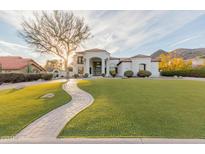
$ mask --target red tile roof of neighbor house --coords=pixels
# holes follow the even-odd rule
[[[33,60],[29,58],[24,58],[17,56],[3,56],[1,57],[0,58],[0,64],[2,69],[5,70],[15,70],[22,69],[26,67],[30,64],[32,64],[39,68],[40,69],[45,71],[46,70]]]

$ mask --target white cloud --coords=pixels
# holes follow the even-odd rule
[[[197,38],[201,35],[195,35],[197,36],[192,36],[176,42],[175,43],[170,45],[170,47],[176,47],[176,46],[184,43]]]
[[[45,60],[48,59],[57,58],[54,56],[42,54],[38,52],[33,49],[23,45],[10,42],[5,42],[7,41],[0,40],[0,55],[3,56],[21,56],[25,58],[31,58],[37,61],[43,65],[45,64]]]
[[[9,46],[10,48],[14,48],[16,47],[19,48],[30,49],[32,49],[26,46],[14,43],[8,42],[1,40],[0,41],[0,45]]]
[[[197,18],[205,12],[201,11],[196,12],[192,11],[74,11],[74,13],[85,18],[86,23],[90,26],[91,32],[94,37],[84,43],[81,47],[81,49],[96,48],[102,48],[112,53],[116,52],[121,51],[125,53],[129,50],[134,51],[140,47],[144,45],[161,39],[181,28],[185,25],[191,22]],[[22,17],[31,18],[32,16],[32,11],[0,11],[0,19],[3,20],[19,29]],[[183,41],[188,41],[187,39]]]
[[[199,17],[201,15],[205,13],[203,12],[181,11],[120,11],[109,11],[98,14],[100,12],[98,11],[88,14],[88,22],[92,30],[94,37],[85,43],[85,48],[92,48],[96,47],[103,48],[107,50],[112,53],[119,51],[123,51],[126,53],[127,50],[135,50],[141,46],[163,38],[192,21]]]
[[[21,29],[21,23],[23,18],[32,18],[32,11],[0,11],[0,19],[3,20],[12,25],[18,29]]]

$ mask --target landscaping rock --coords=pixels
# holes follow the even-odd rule
[[[46,94],[40,98],[52,98],[56,95],[52,93],[47,93],[49,94]]]

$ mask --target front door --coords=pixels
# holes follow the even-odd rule
[[[96,76],[100,76],[102,74],[101,71],[101,62],[93,62],[93,75]]]

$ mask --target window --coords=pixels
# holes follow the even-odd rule
[[[77,59],[77,63],[79,64],[83,64],[83,56],[78,56]]]
[[[146,70],[146,64],[139,64],[139,70]]]

